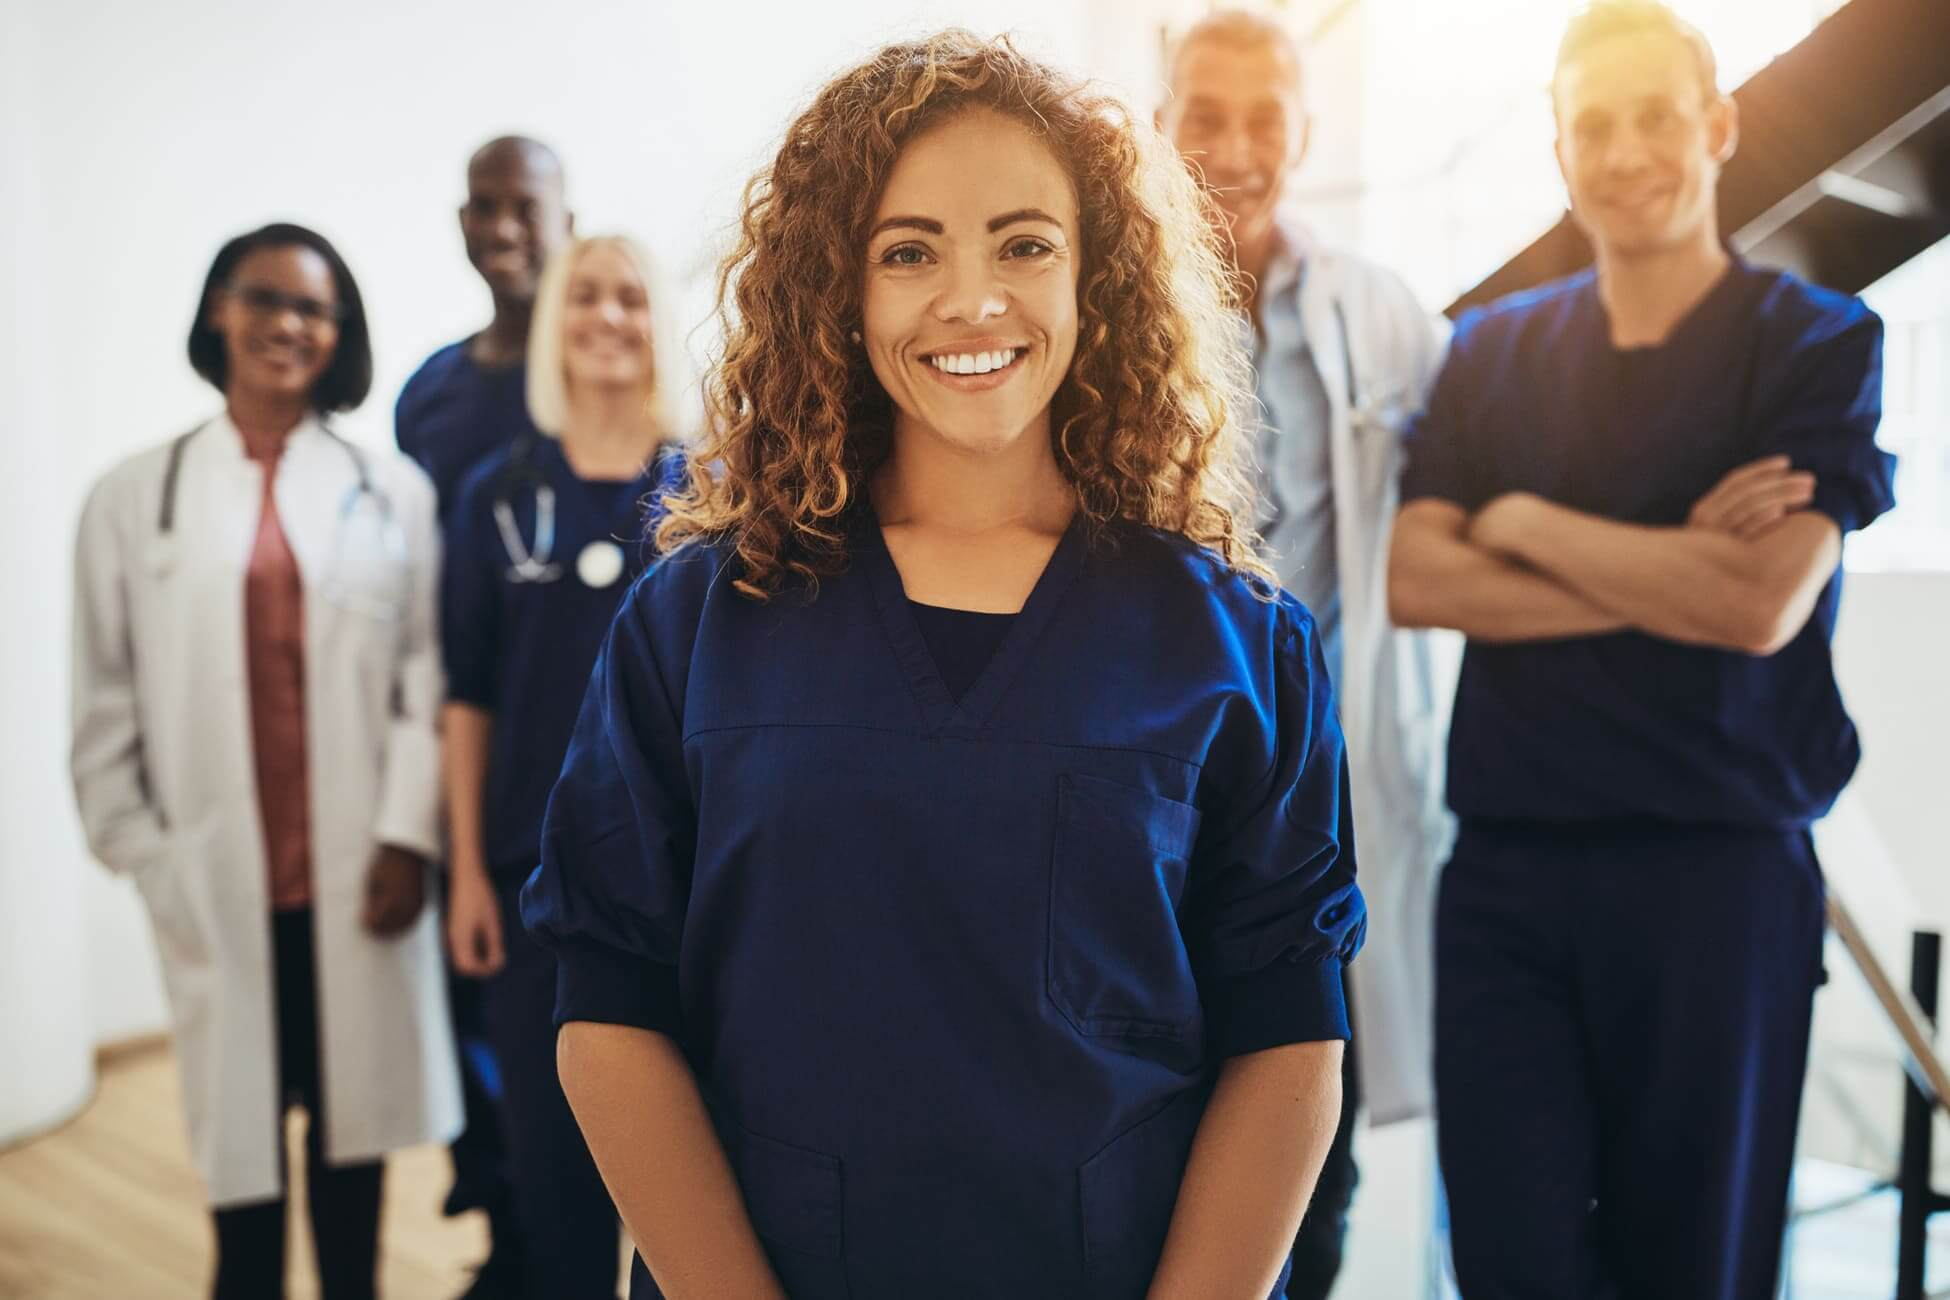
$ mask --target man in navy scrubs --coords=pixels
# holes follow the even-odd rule
[[[1208,187],[1248,298],[1241,339],[1252,359],[1260,408],[1261,532],[1285,589],[1303,601],[1315,618],[1344,723],[1365,895],[1371,900],[1369,945],[1350,973],[1357,1032],[1344,1057],[1343,1116],[1292,1254],[1288,1300],[1323,1300],[1340,1272],[1349,1211],[1359,1177],[1352,1148],[1354,1117],[1365,1099],[1376,1124],[1429,1113],[1430,933],[1434,879],[1451,843],[1451,824],[1441,804],[1440,731],[1430,724],[1436,697],[1430,637],[1402,635],[1387,619],[1385,582],[1403,421],[1422,399],[1441,361],[1446,333],[1395,274],[1318,242],[1280,203],[1289,179],[1304,161],[1309,132],[1300,51],[1276,18],[1224,9],[1188,28],[1169,59],[1169,97],[1156,122]]]
[[[536,288],[546,259],[569,240],[574,222],[565,201],[562,165],[550,147],[525,137],[500,137],[480,147],[467,167],[467,198],[458,215],[468,257],[492,294],[493,316],[487,326],[467,339],[442,347],[426,360],[404,386],[395,408],[396,441],[433,479],[444,516],[467,470],[523,433],[534,434],[525,398],[525,356]],[[456,1181],[445,1206],[450,1214],[478,1208],[487,1210],[494,1249],[468,1296],[475,1300],[515,1293],[521,1274],[503,1165],[505,1149],[493,1115],[499,1076],[486,1041],[478,982],[455,976],[449,980],[452,1013],[462,1053],[467,1125],[452,1147]]]
[[[1403,624],[1460,628],[1469,638],[1451,733],[1449,798],[1462,823],[1438,902],[1436,1068],[1439,1139],[1461,1288],[1470,1298],[1608,1296],[1759,1300],[1773,1295],[1823,932],[1823,887],[1808,832],[1852,774],[1860,748],[1835,686],[1829,647],[1839,602],[1841,538],[1891,507],[1892,461],[1873,445],[1880,412],[1880,322],[1859,300],[1740,262],[1720,242],[1715,183],[1738,138],[1735,104],[1715,89],[1712,53],[1696,31],[1648,0],[1601,0],[1570,24],[1553,77],[1558,153],[1575,216],[1596,250],[1596,268],[1466,315],[1410,448],[1391,562],[1391,604]]]
[[[435,351],[405,384],[396,407],[397,444],[426,470],[435,483],[443,513],[466,470],[522,433],[534,433],[524,398],[524,372],[529,326],[539,277],[548,257],[561,248],[572,235],[573,217],[566,204],[562,164],[549,146],[525,137],[499,137],[473,154],[467,169],[467,198],[458,215],[468,258],[491,292],[494,316],[480,332]]]

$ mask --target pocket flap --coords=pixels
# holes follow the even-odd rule
[[[1178,1095],[1164,1109],[1117,1137],[1079,1170],[1085,1253],[1090,1264],[1133,1250],[1149,1254],[1154,1261],[1162,1247],[1209,1091],[1197,1086]]]
[[[1141,832],[1154,850],[1169,857],[1188,858],[1193,848],[1201,816],[1197,808],[1142,789],[1082,773],[1065,773],[1058,778],[1062,817],[1087,816],[1110,823],[1124,833]]]
[[[734,1125],[724,1125],[727,1153],[732,1162],[754,1229],[769,1246],[837,1262],[842,1256],[841,1206],[842,1174],[839,1159],[752,1133]]]

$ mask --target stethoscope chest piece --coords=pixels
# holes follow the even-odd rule
[[[622,548],[615,541],[600,539],[587,544],[580,552],[576,562],[577,575],[585,586],[594,589],[602,589],[612,586],[622,575],[625,568],[625,557]]]

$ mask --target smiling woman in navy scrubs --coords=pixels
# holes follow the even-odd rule
[[[524,1296],[614,1297],[618,1240],[615,1215],[556,1080],[553,1064],[555,960],[516,924],[516,893],[536,863],[549,787],[567,749],[582,693],[610,620],[648,556],[645,511],[660,471],[682,461],[668,435],[676,427],[679,347],[666,327],[669,300],[641,246],[621,237],[578,240],[551,260],[541,279],[529,342],[528,401],[540,437],[528,436],[489,456],[463,480],[448,513],[441,619],[450,697],[443,716],[452,849],[448,936],[456,969],[485,981],[485,1019],[498,1064]]]
[[[1244,524],[1239,417],[1247,406],[1222,274],[1192,182],[1165,145],[1107,98],[999,44],[951,33],[887,50],[835,80],[797,120],[750,198],[726,277],[729,337],[711,382],[712,430],[658,535],[670,555],[636,585],[609,632],[552,803],[523,918],[559,959],[562,1083],[640,1252],[632,1294],[777,1298],[1271,1296],[1336,1122],[1346,1021],[1341,968],[1360,946],[1365,914],[1347,847],[1342,745],[1312,617],[1265,585]]]

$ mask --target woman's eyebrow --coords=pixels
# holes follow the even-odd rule
[[[990,219],[987,224],[987,229],[992,233],[1019,222],[1042,222],[1062,228],[1062,222],[1041,209],[1031,208],[1024,208],[1011,211]]]
[[[870,231],[869,240],[890,229],[913,229],[932,234],[939,235],[944,233],[945,228],[941,222],[927,218],[915,216],[893,216],[882,221]],[[991,223],[991,230],[996,227]]]

